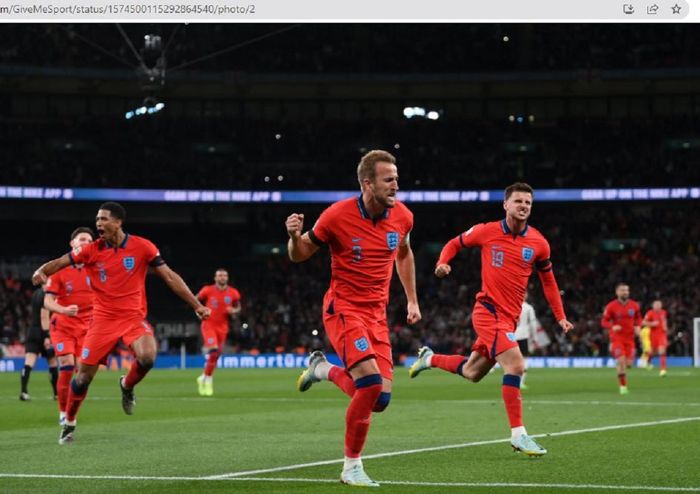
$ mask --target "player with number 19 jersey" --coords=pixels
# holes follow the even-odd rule
[[[448,264],[461,248],[474,247],[481,247],[481,266],[482,286],[476,297],[476,303],[472,316],[474,328],[478,337],[472,349],[493,360],[499,354],[518,345],[514,333],[521,311],[522,304],[530,275],[536,269],[542,282],[544,294],[558,322],[566,318],[560,294],[552,269],[549,244],[542,234],[533,227],[528,225],[519,233],[512,233],[505,220],[476,225],[449,242],[443,250],[436,265]]]

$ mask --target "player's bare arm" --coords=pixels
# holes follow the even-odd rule
[[[292,213],[286,220],[285,225],[289,236],[288,247],[288,254],[291,261],[296,262],[303,262],[312,256],[319,248],[310,238],[308,232],[303,234],[304,214]]]
[[[50,348],[51,344],[49,335],[50,321],[50,316],[49,312],[46,308],[42,308],[40,314],[41,326],[44,333],[44,340],[43,344],[46,349]]]
[[[419,306],[416,288],[415,262],[413,253],[410,244],[409,235],[406,235],[405,240],[399,245],[395,263],[398,275],[406,294],[407,300],[407,324],[413,324],[417,322],[422,318]]]
[[[574,326],[571,322],[566,319],[561,319],[563,320],[558,321],[558,323],[564,332],[565,333],[567,333],[574,328]]]
[[[66,315],[72,317],[76,316],[78,313],[78,305],[72,304],[67,306],[63,306],[58,303],[55,296],[51,293],[47,293],[44,298],[44,306],[48,311]]]
[[[162,279],[171,290],[189,305],[190,305],[200,319],[207,319],[211,313],[210,309],[202,305],[189,288],[179,274],[178,274],[168,267],[167,264],[163,264],[154,268],[155,273]]]
[[[68,254],[61,256],[61,257],[48,262],[39,267],[34,273],[32,277],[32,283],[35,285],[39,285],[47,281],[48,277],[71,264],[71,260]]]

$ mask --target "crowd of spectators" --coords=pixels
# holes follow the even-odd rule
[[[73,122],[0,124],[0,145],[10,166],[0,168],[0,184],[72,187],[124,187],[284,190],[324,189],[343,190],[354,184],[353,166],[368,149],[388,149],[398,156],[403,189],[464,189],[501,188],[504,177],[526,179],[540,187],[591,187],[684,186],[700,184],[700,167],[694,166],[700,157],[697,117],[637,119],[594,118],[584,119],[561,119],[545,122],[510,122],[505,114],[502,121],[450,118],[449,114],[437,121],[409,121],[398,115],[392,120],[335,121],[331,120],[257,121],[252,125],[247,120],[166,118],[140,122],[91,119]]]
[[[30,302],[32,290],[27,281],[23,282],[13,277],[0,274],[0,324],[0,356],[11,356],[23,353],[20,343],[20,335],[25,335],[30,321]]]

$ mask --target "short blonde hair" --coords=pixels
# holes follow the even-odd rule
[[[379,162],[387,162],[392,164],[396,164],[396,158],[389,152],[382,150],[371,150],[362,157],[357,168],[357,173],[358,181],[361,187],[364,179],[369,179],[370,181],[374,181],[376,174],[376,164]]]

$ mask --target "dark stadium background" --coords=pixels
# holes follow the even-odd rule
[[[3,25],[0,31],[0,185],[262,190],[349,190],[357,188],[354,169],[363,151],[384,148],[396,154],[403,190],[499,189],[520,179],[542,188],[700,186],[700,32],[692,25],[177,25],[124,25],[123,30],[139,51],[145,34],[161,35],[167,47],[165,76],[148,82],[115,25]],[[691,323],[700,302],[698,201],[591,202],[537,203],[537,193],[531,222],[550,239],[555,270],[575,332],[570,338],[560,338],[535,276],[532,280],[531,300],[553,343],[541,352],[552,355],[607,355],[607,337],[598,324],[603,307],[613,297],[614,283],[625,280],[644,309],[660,296],[670,314],[670,355],[691,355]],[[211,279],[216,268],[226,267],[243,295],[243,311],[230,336],[230,351],[303,351],[325,344],[311,333],[320,329],[320,302],[329,278],[327,252],[300,266],[286,261],[284,220],[290,212],[305,212],[309,228],[324,205],[192,205],[124,202],[128,213],[126,230],[153,239],[167,261],[196,290]],[[441,245],[474,223],[501,218],[499,203],[481,204],[416,204],[412,244],[417,256],[418,288],[424,320],[412,329],[406,328],[403,295],[395,282],[389,314],[397,360],[427,342],[438,351],[466,351],[472,339],[468,315],[479,283],[478,252],[462,252],[449,279],[439,282],[431,274]],[[0,313],[4,346],[21,340],[27,325],[30,273],[45,260],[67,251],[68,233],[78,225],[92,225],[99,202],[4,200],[0,200]],[[196,323],[193,314],[157,280],[148,280],[150,319],[155,324],[173,321]],[[167,105],[156,114],[124,119],[125,112],[139,107],[148,95]],[[405,119],[403,109],[415,105],[439,111],[439,120]],[[174,352],[184,340],[190,353],[198,352],[197,336],[170,340]],[[198,62],[218,50],[225,53]]]

